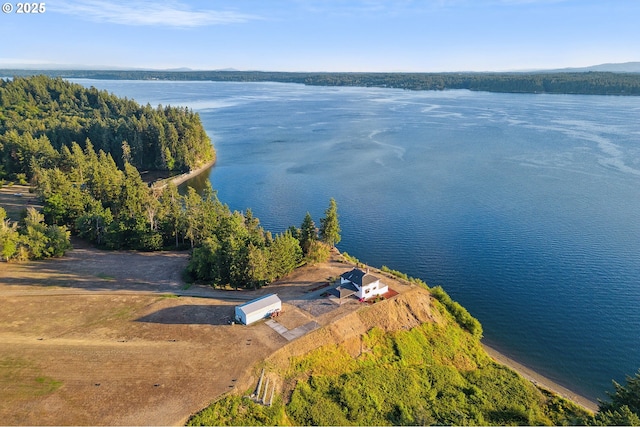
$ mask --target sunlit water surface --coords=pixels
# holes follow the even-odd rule
[[[640,97],[628,97],[476,93],[465,91],[422,92],[369,88],[335,88],[269,83],[163,82],[77,80],[144,103],[188,106],[199,112],[218,152],[218,163],[204,179],[210,179],[221,200],[237,211],[250,207],[266,228],[276,232],[301,223],[307,210],[318,221],[332,196],[338,203],[343,238],[339,248],[372,265],[386,265],[444,288],[483,323],[486,342],[564,385],[591,398],[604,397],[613,379],[620,381],[640,368],[640,122]]]

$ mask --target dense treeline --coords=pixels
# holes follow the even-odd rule
[[[42,199],[44,219],[50,224],[67,226],[73,232],[97,245],[112,249],[159,250],[165,248],[191,248],[192,254],[187,270],[192,279],[215,286],[260,287],[287,274],[300,265],[305,255],[308,261],[321,261],[329,255],[328,245],[321,242],[318,232],[315,228],[306,234],[306,242],[301,241],[301,234],[296,227],[274,237],[262,228],[249,209],[245,213],[233,212],[218,200],[215,192],[209,185],[200,195],[190,186],[184,195],[178,193],[177,187],[171,183],[162,191],[154,190],[143,182],[137,169],[126,161],[122,171],[111,156],[103,151],[96,152],[89,141],[83,150],[77,143],[71,143],[71,148],[63,147],[56,165],[52,167],[35,167],[33,180]]]
[[[310,263],[323,262],[328,258],[331,246],[340,239],[337,215],[337,203],[331,198],[329,207],[325,212],[326,217],[321,219],[323,226],[318,230],[308,212],[299,228],[294,226],[273,238],[270,232],[264,231],[249,209],[244,215],[237,212],[220,216],[220,221],[210,226],[210,231],[203,241],[201,246],[194,249],[187,271],[194,279],[215,285],[258,288],[288,274],[304,262]],[[331,223],[331,232],[323,225]],[[211,212],[212,205],[204,211]],[[199,223],[207,223],[205,218]]]
[[[8,218],[4,209],[0,206],[0,259],[5,261],[16,260],[23,261],[31,259],[37,260],[50,257],[61,257],[71,246],[69,239],[70,235],[65,226],[50,225],[44,224],[44,217],[32,207],[28,208],[24,219],[19,222],[12,221]]]
[[[211,143],[202,126],[198,114],[186,108],[141,106],[134,101],[92,88],[88,88],[60,79],[40,75],[26,78],[17,77],[11,80],[0,80],[0,178],[32,177],[35,167],[50,167],[59,160],[57,154],[65,147],[70,148],[74,141],[84,147],[89,140],[96,151],[103,151],[110,154],[118,166],[123,168],[126,161],[142,170],[188,171],[214,159],[214,153]]]
[[[337,73],[260,72],[256,71],[135,71],[59,70],[37,71],[48,75],[78,78],[151,80],[210,81],[259,82],[267,81],[326,86],[345,86],[384,87],[417,90],[467,89],[474,91],[504,92],[511,93],[536,93],[618,95],[640,95],[640,73],[586,72],[537,72],[483,73]],[[36,71],[28,70],[0,70],[5,75],[32,75]]]
[[[192,255],[187,270],[192,279],[215,286],[260,287],[286,275],[303,262],[321,262],[329,256],[330,245],[340,240],[336,202],[331,199],[326,218],[322,219],[323,226],[318,230],[308,213],[300,229],[293,226],[285,232],[274,237],[262,228],[249,209],[244,213],[232,211],[218,200],[215,191],[209,186],[199,195],[191,186],[183,196],[171,183],[162,191],[155,190],[143,182],[137,169],[127,161],[121,170],[110,154],[96,150],[89,141],[84,148],[73,141],[71,147],[63,146],[46,168],[34,164],[32,181],[43,204],[42,215],[33,210],[29,210],[24,226],[19,227],[0,216],[0,249],[5,259],[34,259],[60,255],[68,248],[69,230],[96,245],[111,249],[159,250],[165,248],[192,248]]]
[[[41,214],[31,209],[20,226],[1,216],[0,247],[4,259],[35,259],[60,255],[68,248],[70,232],[108,249],[159,250],[167,247],[192,249],[192,256],[187,271],[193,279],[217,286],[260,287],[289,273],[303,261],[313,262],[327,259],[330,246],[339,241],[336,203],[331,199],[331,215],[318,231],[311,219],[304,223],[304,233],[296,227],[274,237],[262,228],[249,209],[246,213],[233,212],[219,201],[210,186],[200,195],[191,188],[183,196],[171,183],[163,190],[150,188],[141,178],[138,167],[171,170],[189,169],[213,158],[213,150],[197,115],[185,109],[168,107],[142,107],[132,101],[49,77],[37,76],[0,82],[0,179],[7,178],[34,184],[43,206]]]

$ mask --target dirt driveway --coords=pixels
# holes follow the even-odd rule
[[[206,406],[213,398],[229,390],[248,390],[254,381],[249,374],[253,366],[287,343],[286,339],[263,322],[248,327],[228,324],[237,303],[266,293],[277,292],[284,302],[285,314],[277,320],[290,330],[306,323],[314,316],[294,304],[352,266],[335,261],[298,270],[285,280],[256,292],[223,292],[195,286],[187,289],[180,276],[187,261],[187,254],[170,252],[150,253],[100,251],[75,241],[76,248],[64,258],[23,264],[0,263],[0,416],[3,424],[58,425],[182,425],[190,415]],[[325,316],[320,320],[324,324],[331,320]]]

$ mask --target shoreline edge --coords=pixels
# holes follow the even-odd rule
[[[537,387],[553,393],[559,396],[567,399],[595,414],[598,410],[598,403],[574,392],[514,360],[492,347],[482,343],[482,345],[487,354],[496,362],[505,366],[513,370],[526,379],[531,382]]]
[[[177,186],[201,174],[208,169],[214,166],[216,163],[217,158],[215,157],[213,159],[201,166],[197,168],[186,173],[163,179],[152,183],[151,188],[155,190],[163,190],[170,182],[176,186]]]

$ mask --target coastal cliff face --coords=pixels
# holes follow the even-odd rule
[[[354,312],[337,320],[326,326],[291,343],[277,351],[265,361],[267,365],[271,364],[277,369],[287,369],[291,358],[300,357],[321,347],[330,345],[343,347],[349,354],[357,357],[361,347],[362,336],[372,329],[377,328],[387,332],[408,330],[428,322],[443,322],[443,316],[432,307],[433,300],[429,292],[424,289],[416,287],[391,299],[382,301]]]
[[[453,315],[424,288],[415,287],[399,295],[357,310],[279,349],[256,368],[253,387],[262,375],[269,380],[269,387],[276,390],[274,402],[271,406],[265,406],[239,396],[227,396],[191,419],[191,425],[238,423],[242,424],[341,425],[489,424],[496,425],[572,424],[585,413],[568,401],[543,393],[532,384],[504,366],[494,363],[483,350],[479,339],[458,325]]]

